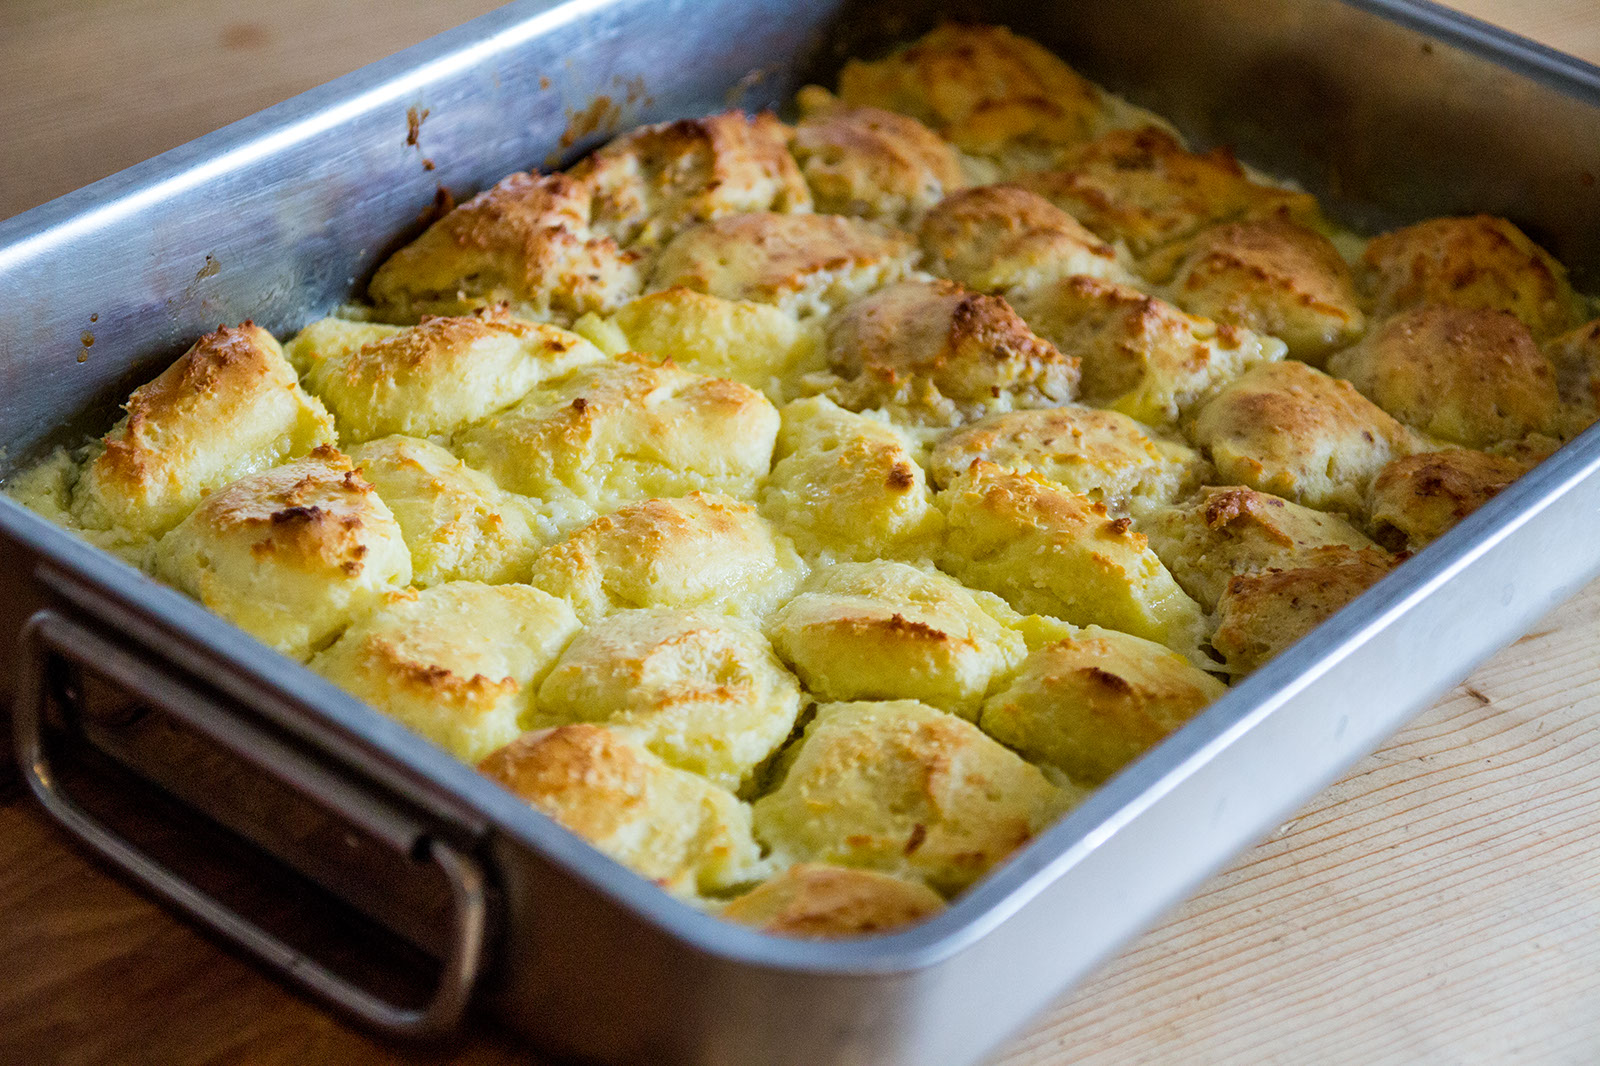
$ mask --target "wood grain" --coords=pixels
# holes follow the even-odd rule
[[[1600,788],[1594,770],[1600,758],[1600,592],[1600,582],[1548,618],[1322,795],[1042,1022],[999,1061],[1009,1066],[1044,1063],[1592,1063],[1600,1061]]]
[[[1002,1065],[1149,1063],[1220,1064],[1600,1063],[1600,599],[1598,582],[1494,659],[1046,1016],[995,1060]],[[72,849],[25,803],[0,809],[0,1064],[271,1064],[366,1066],[450,1061],[468,1066],[534,1061],[516,1041],[484,1021],[461,1047],[429,1053],[385,1047],[337,1022],[153,906]],[[0,6],[0,122],[10,146],[0,161],[0,217],[23,209],[377,58],[493,6],[492,0],[285,0],[246,8],[217,0],[13,0]],[[1457,0],[1459,8],[1591,59],[1600,59],[1600,7],[1591,0]]]
[[[4,130],[8,150],[0,159],[0,218],[44,202],[393,53],[499,6],[504,0],[281,0],[243,5],[221,0],[7,0],[0,4],[0,130]]]
[[[1445,5],[1487,22],[1498,24],[1546,45],[1593,62],[1600,61],[1600,14],[1593,0],[1447,0]]]

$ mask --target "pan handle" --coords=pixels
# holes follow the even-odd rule
[[[436,1038],[458,1029],[484,961],[488,905],[484,873],[478,861],[397,810],[374,809],[371,801],[348,803],[356,791],[273,736],[224,711],[210,699],[85,626],[52,610],[41,610],[26,623],[13,719],[14,742],[23,781],[47,812],[64,829],[172,908],[233,944],[279,976],[378,1032],[405,1040]],[[267,767],[290,787],[320,786],[320,796],[340,815],[440,870],[450,890],[452,925],[437,985],[428,1001],[417,1009],[395,1005],[352,983],[191,884],[93,816],[59,785],[45,738],[46,706],[53,704],[72,714],[74,702],[53,697],[49,666],[53,657],[85,664],[145,704],[160,708],[257,767]]]

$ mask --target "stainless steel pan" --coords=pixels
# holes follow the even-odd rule
[[[954,1065],[974,1061],[1503,643],[1600,569],[1600,433],[1591,430],[1160,745],[931,922],[893,936],[853,943],[788,942],[722,923],[658,891],[450,758],[181,597],[3,499],[0,506],[0,664],[13,689],[17,765],[36,798],[70,832],[166,900],[299,985],[379,1030],[409,1036],[447,1032],[476,1001],[550,1051],[615,1063]],[[769,106],[840,61],[925,29],[949,5],[828,0],[527,0],[0,225],[0,471],[108,420],[113,404],[204,330],[248,317],[283,335],[349,298],[379,259],[413,232],[440,186],[463,195],[514,169],[573,156],[616,128],[734,105]],[[1248,162],[1302,182],[1353,224],[1375,226],[1468,209],[1508,214],[1572,266],[1579,287],[1600,287],[1600,71],[1424,3],[1395,0],[998,0],[957,10],[1037,36],[1095,79],[1171,116],[1200,144],[1230,142]]]

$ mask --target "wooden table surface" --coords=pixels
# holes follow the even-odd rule
[[[1065,1063],[1306,1063],[1600,1063],[1600,608],[1598,582],[1489,663],[1039,1021],[995,1060],[1005,1066]],[[494,7],[493,0],[283,0],[244,8],[219,0],[8,0],[0,5],[0,121],[9,149],[0,159],[0,217],[17,212]],[[485,1026],[454,1050],[422,1054],[385,1047],[339,1024],[168,916],[72,849],[29,805],[13,801],[0,814],[0,1064],[229,1063],[361,1066],[448,1061],[468,1066],[534,1061],[514,1039]],[[1600,5],[1593,0],[1460,0],[1456,6],[1592,60],[1600,60]]]

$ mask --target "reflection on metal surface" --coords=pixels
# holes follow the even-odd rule
[[[32,617],[22,637],[28,651],[13,713],[15,745],[26,783],[48,814],[69,833],[149,891],[291,982],[317,995],[366,1026],[392,1036],[415,1039],[448,1033],[459,1025],[482,965],[488,924],[486,886],[481,867],[454,846],[355,791],[200,696],[81,625],[49,610]],[[213,804],[253,804],[258,808],[243,820],[287,843],[319,827],[306,807],[281,806],[263,818],[257,791],[264,782],[278,781],[346,821],[345,836],[360,832],[397,850],[402,866],[431,865],[441,874],[449,894],[444,914],[430,913],[441,962],[435,988],[421,1006],[400,1006],[363,988],[204,891],[94,816],[60,784],[49,735],[92,723],[111,735],[150,724],[156,711],[168,713],[218,746],[216,753],[194,742],[177,749],[188,757],[161,767],[160,756],[142,758],[142,769],[180,794],[202,784]],[[215,756],[224,750],[253,764],[267,776],[250,781]],[[403,897],[407,873],[395,866],[398,876],[383,887]],[[378,911],[395,909],[387,893],[367,886],[364,896],[380,896]],[[63,690],[53,680],[63,665],[76,675]],[[164,754],[161,739],[142,738],[145,749]]]

